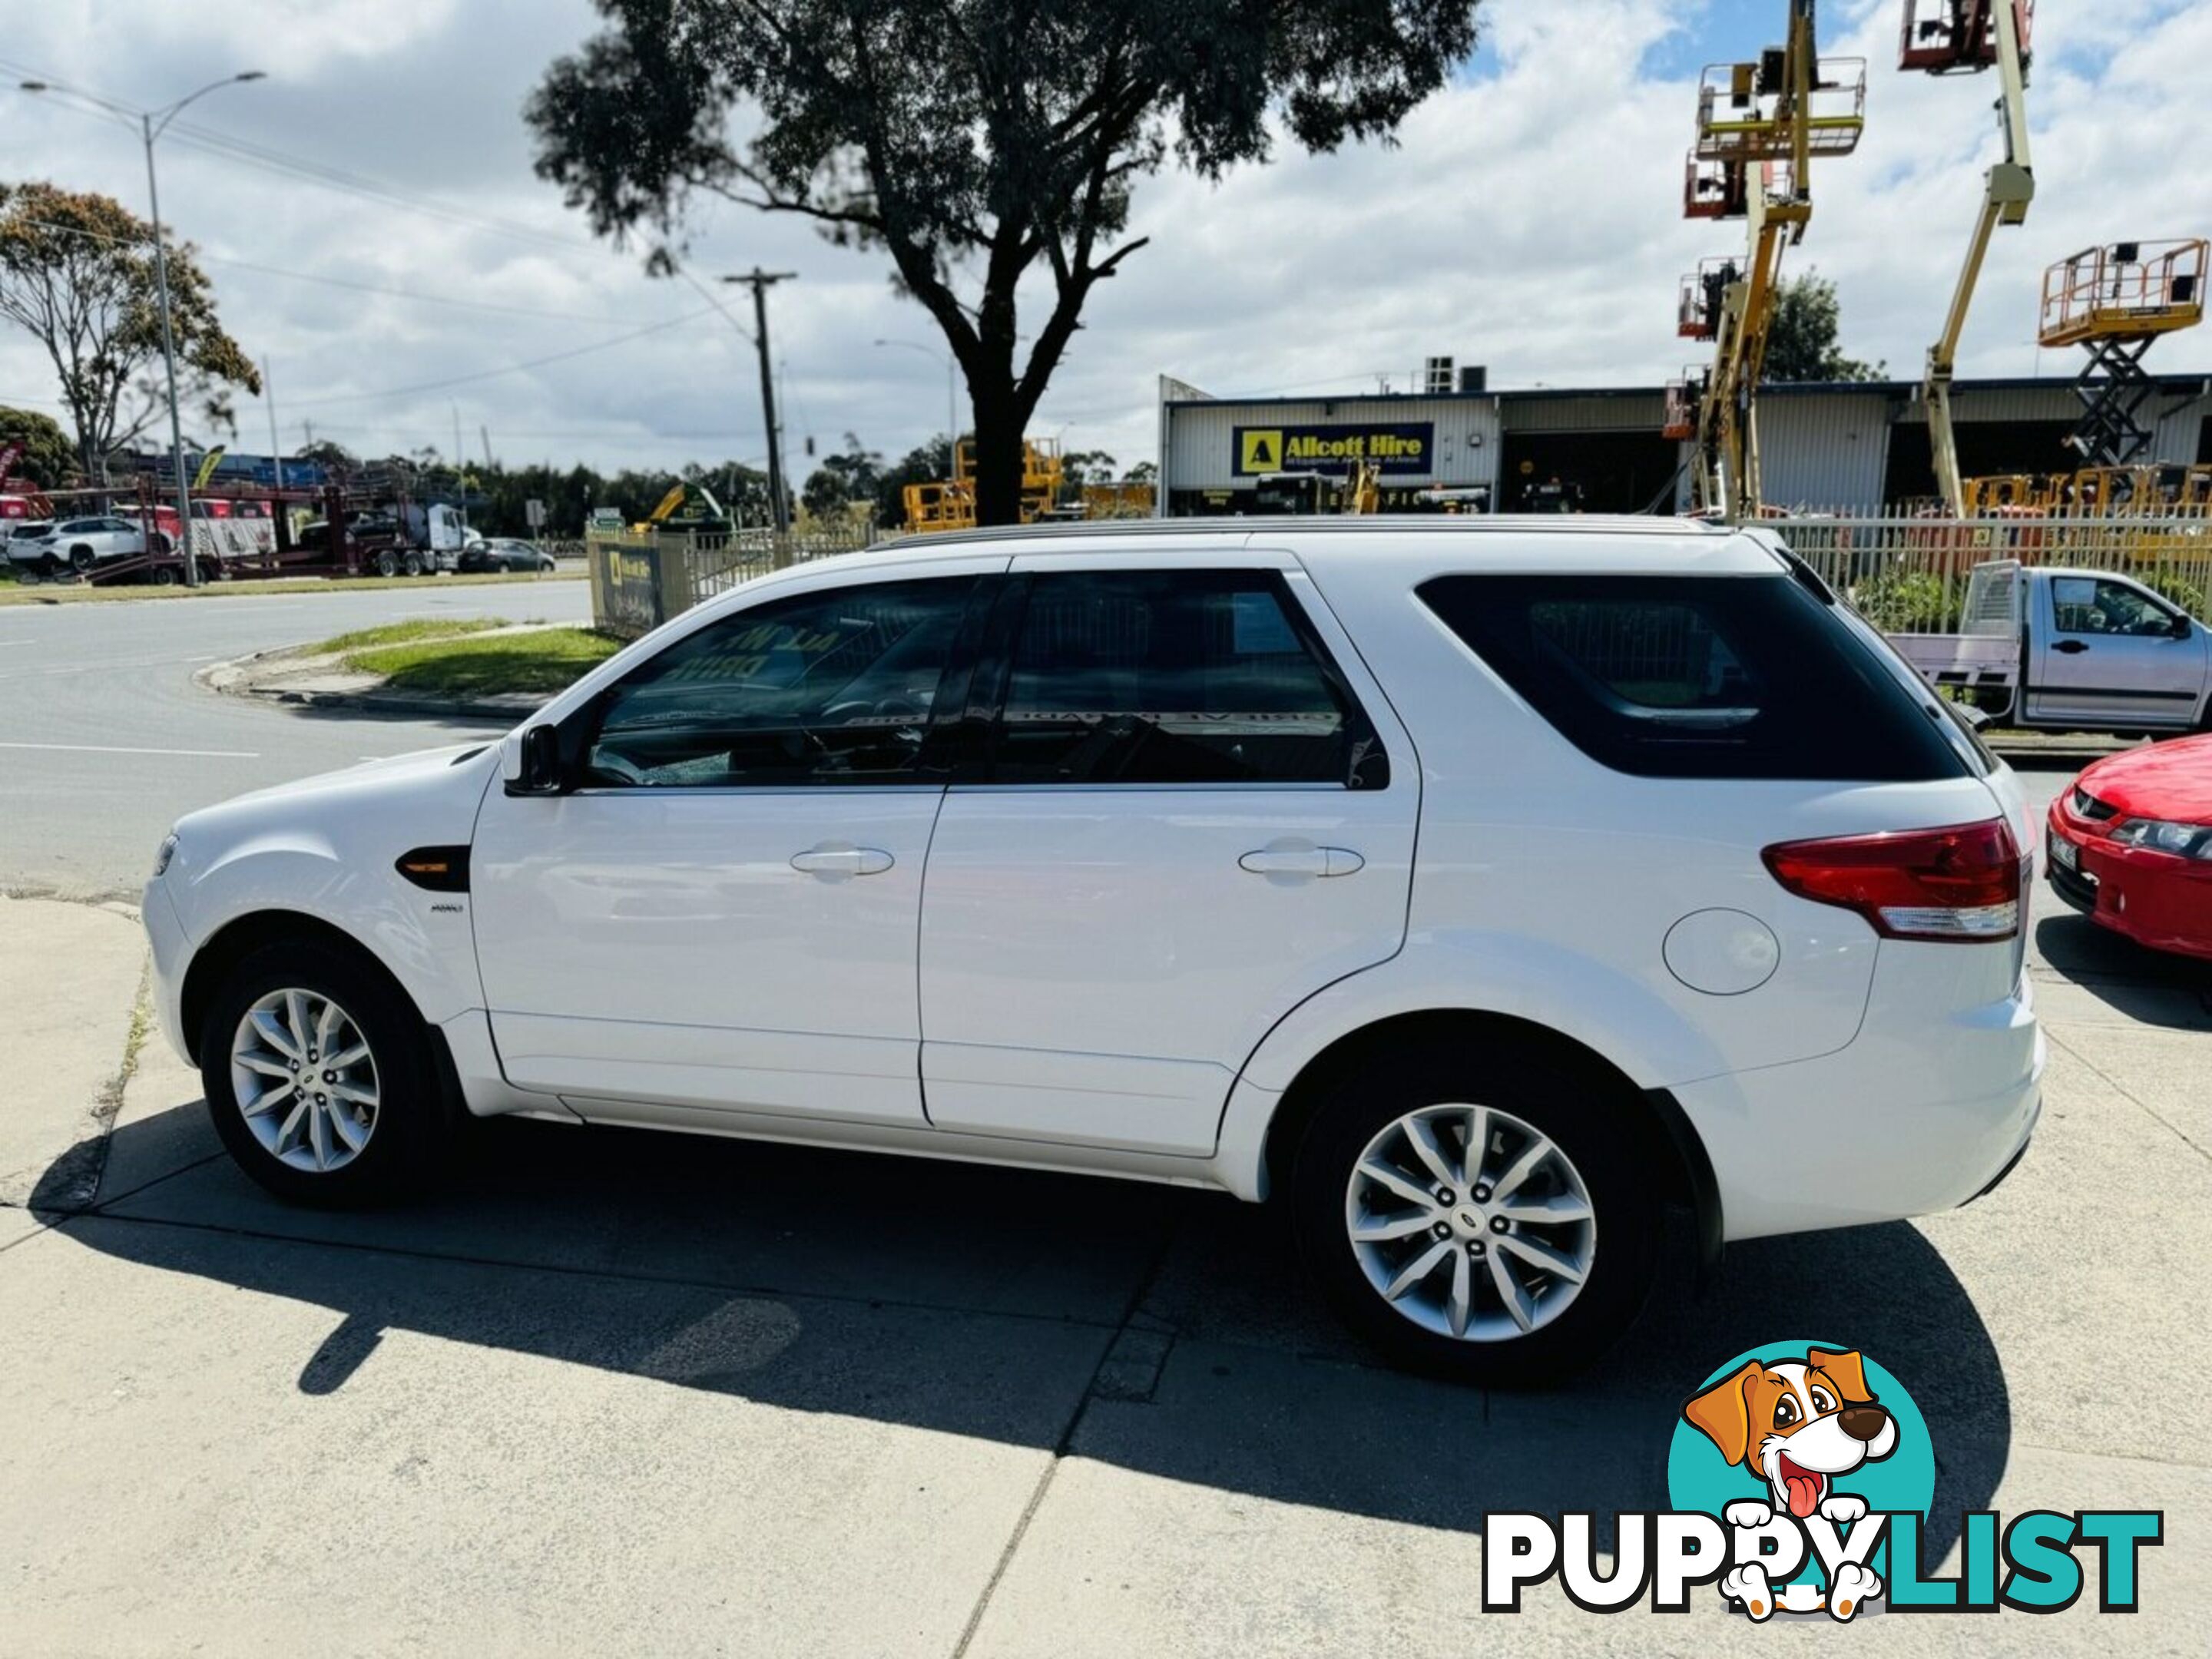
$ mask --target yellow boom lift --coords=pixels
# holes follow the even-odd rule
[[[1864,125],[1865,60],[1818,57],[1814,0],[1790,0],[1787,41],[1752,62],[1710,65],[1700,78],[1697,142],[1686,167],[1685,216],[1747,221],[1743,255],[1705,261],[1680,283],[1677,331],[1682,337],[1714,342],[1714,362],[1704,374],[1669,387],[1668,429],[1695,440],[1691,496],[1697,510],[1737,518],[1759,514],[1760,483],[1754,407],[1784,249],[1801,240],[1811,213],[1810,178],[1813,158],[1846,155],[1856,148]]]
[[[1951,412],[1950,394],[1958,345],[1994,231],[1998,226],[2022,224],[2034,194],[2025,107],[2033,0],[1906,0],[1899,69],[1939,75],[1996,69],[1998,76],[1998,114],[2005,155],[1985,175],[1984,198],[1941,334],[1926,356],[1923,390],[1934,474],[1945,510],[1960,516],[1969,511],[1970,493],[1961,477]]]

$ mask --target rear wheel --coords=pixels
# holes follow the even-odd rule
[[[376,555],[374,568],[380,576],[389,578],[398,576],[400,569],[399,561],[396,553],[387,548]]]
[[[179,574],[175,568],[167,565],[154,566],[150,573],[153,584],[158,586],[166,587],[176,585],[179,580]]]
[[[73,547],[69,550],[68,558],[71,568],[80,574],[87,573],[95,562],[93,550],[88,545],[80,544]]]
[[[447,1111],[427,1030],[407,998],[378,969],[325,944],[301,941],[266,945],[239,963],[210,1000],[198,1048],[205,1100],[219,1137],[246,1173],[280,1198],[314,1205],[342,1206],[388,1200],[416,1187],[432,1165],[447,1132]]]
[[[403,567],[404,574],[410,577],[418,577],[424,574],[424,562],[420,554],[411,550],[404,556]]]
[[[1306,1267],[1345,1322],[1397,1364],[1480,1383],[1528,1384],[1559,1376],[1591,1362],[1626,1329],[1649,1293],[1659,1251],[1661,1206],[1635,1122],[1618,1084],[1529,1050],[1477,1054],[1435,1044],[1389,1057],[1387,1073],[1359,1073],[1337,1085],[1310,1124],[1291,1171],[1291,1221]]]

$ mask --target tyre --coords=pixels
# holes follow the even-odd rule
[[[428,1031],[406,995],[380,969],[352,953],[313,941],[271,943],[240,962],[211,997],[200,1033],[198,1053],[205,1099],[217,1133],[243,1170],[267,1190],[289,1201],[339,1207],[389,1200],[416,1188],[434,1166],[447,1130],[448,1116]]]
[[[71,568],[80,574],[88,572],[94,562],[94,553],[89,546],[80,544],[69,550],[68,559]]]
[[[1310,1121],[1295,1155],[1289,1184],[1290,1220],[1308,1273],[1345,1322],[1397,1365],[1482,1384],[1530,1385],[1566,1375],[1596,1358],[1631,1323],[1650,1290],[1659,1254],[1662,1207],[1631,1112],[1642,1108],[1615,1083],[1528,1050],[1480,1051],[1430,1044],[1397,1054],[1337,1085]]]
[[[176,585],[179,580],[179,572],[169,565],[159,565],[152,568],[149,577],[155,586],[167,587]]]
[[[381,551],[376,556],[374,568],[380,576],[389,578],[398,575],[400,568],[398,555],[389,549]]]
[[[403,559],[403,570],[408,577],[419,577],[424,574],[424,562],[420,554],[410,550]]]

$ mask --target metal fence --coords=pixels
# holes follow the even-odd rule
[[[2166,511],[2158,516],[2093,515],[1973,519],[1791,517],[1765,523],[1877,626],[1890,633],[1962,632],[1969,575],[1975,564],[2006,558],[2029,566],[2064,566],[2130,575],[2203,619],[2212,588],[2212,517],[2201,508]]]
[[[848,530],[775,532],[763,528],[721,532],[651,531],[589,532],[584,544],[596,627],[635,637],[751,577],[793,565],[863,550],[880,538],[872,526]]]

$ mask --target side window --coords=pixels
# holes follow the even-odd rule
[[[1372,729],[1279,574],[1265,571],[1162,572],[1049,573],[1034,577],[1012,652],[1002,712],[993,738],[991,781],[1033,784],[1326,784],[1372,789],[1388,785],[1388,762]]]
[[[1767,576],[1453,575],[1433,578],[1418,589],[1420,599],[1499,678],[1576,747],[1605,766],[1638,776],[1917,781],[1968,775],[1967,763],[1882,656],[1792,575]]]
[[[2064,634],[2162,636],[2171,633],[2175,612],[2138,589],[2120,581],[2082,576],[2055,578],[2052,582],[2052,597],[2057,629]]]
[[[585,782],[592,788],[878,784],[921,781],[918,766],[932,711],[975,578],[961,576],[848,586],[774,601],[733,614],[672,644],[600,695],[596,726],[584,753]]]
[[[2100,580],[2098,584],[2097,606],[2113,632],[2128,635],[2163,636],[2171,634],[2173,614],[2148,594],[2124,582]]]

